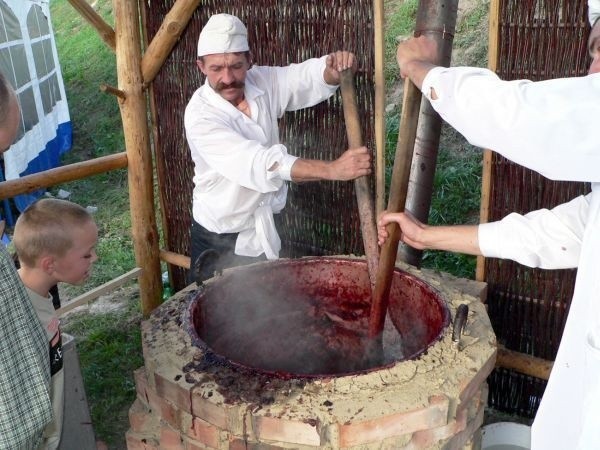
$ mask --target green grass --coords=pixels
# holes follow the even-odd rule
[[[63,327],[64,331],[76,337],[77,347],[87,396],[90,406],[94,429],[98,438],[104,441],[112,448],[123,448],[125,434],[129,426],[127,413],[135,397],[135,388],[132,372],[143,365],[143,359],[141,351],[141,335],[139,325],[141,318],[137,289],[126,300],[126,308],[117,312],[98,313],[94,314],[82,313],[70,318]]]

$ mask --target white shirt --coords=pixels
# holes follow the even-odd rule
[[[192,213],[195,221],[210,231],[218,233],[240,233],[237,239],[235,253],[247,256],[258,256],[264,252],[269,259],[277,259],[281,243],[273,222],[273,213],[279,212],[285,205],[287,193],[286,180],[290,180],[291,167],[297,158],[288,154],[286,147],[279,143],[278,119],[286,112],[312,106],[330,97],[338,87],[326,84],[323,78],[326,57],[284,67],[255,66],[248,71],[245,86],[245,97],[250,107],[251,117],[246,116],[212,89],[207,82],[194,93],[185,110],[185,123],[186,135],[194,165],[194,184]],[[277,163],[278,167],[274,172],[267,170]]]
[[[436,68],[425,77],[422,89],[440,115],[474,145],[494,150],[508,158],[553,179],[592,182],[592,192],[550,210],[535,211],[524,216],[513,213],[499,222],[479,225],[479,242],[482,253],[489,257],[509,258],[531,267],[556,268],[578,267],[576,285],[566,324],[552,372],[532,428],[532,450],[600,449],[600,273],[597,268],[600,245],[600,94],[600,74],[532,83],[528,81],[502,81],[488,69]],[[439,99],[430,99],[432,87]]]

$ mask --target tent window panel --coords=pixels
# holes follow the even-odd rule
[[[16,78],[17,88],[21,88],[23,86],[31,82],[31,76],[27,62],[26,52],[24,44],[18,44],[10,47],[10,51],[12,59],[14,73]]]
[[[60,100],[60,92],[57,79],[56,74],[54,74],[44,81],[39,84],[40,92],[42,100],[43,107],[45,115],[51,113],[58,100]]]
[[[44,53],[43,42],[39,41],[40,42],[35,42],[31,44],[31,49],[33,54],[37,77],[41,79],[46,76],[49,72],[46,63]]]
[[[37,38],[43,36],[50,34],[49,26],[47,18],[44,14],[40,6],[34,5],[30,10],[27,17],[27,22],[28,32],[31,39]]]
[[[38,115],[36,107],[34,95],[32,86],[28,88],[19,93],[19,101],[21,106],[24,128],[25,133],[32,129],[36,125],[38,124]]]
[[[57,75],[55,71],[52,75],[48,80],[50,86],[50,90],[52,97],[53,101],[52,104],[52,108],[59,101],[62,99],[60,89],[60,87]]]
[[[8,42],[8,38],[7,33],[5,27],[1,26],[3,27],[0,27],[0,44]],[[2,14],[0,14],[0,19],[2,18]]]
[[[20,24],[17,18],[12,11],[6,4],[4,1],[0,0],[0,13],[3,24],[6,31],[6,40],[2,42],[7,42],[22,39],[21,29]]]
[[[12,60],[9,48],[2,48],[0,51],[0,69],[13,87],[15,90],[17,87],[17,83],[14,72]]]
[[[45,58],[46,66],[48,73],[52,72],[55,68],[55,64],[52,49],[52,43],[50,38],[43,40],[42,44],[43,46],[44,54]]]

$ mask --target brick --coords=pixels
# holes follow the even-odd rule
[[[148,400],[147,396],[146,391],[148,387],[148,382],[145,367],[140,367],[133,372],[137,396],[139,399],[148,405]]]
[[[188,437],[184,437],[184,444],[185,450],[217,450],[219,447],[219,442],[217,442],[217,446],[208,445],[202,442],[194,440],[194,439]]]
[[[194,386],[187,383],[183,380],[184,377],[178,380],[167,378],[158,373],[154,373],[154,377],[156,385],[156,393],[162,398],[167,400],[173,404],[178,408],[189,413],[192,411],[191,402],[191,390]]]
[[[155,427],[157,422],[156,418],[152,416],[151,411],[137,398],[129,409],[128,414],[130,426],[132,431],[139,433],[151,432]]]
[[[232,439],[229,444],[228,450],[286,450],[289,448],[286,448],[274,445],[262,443],[253,443],[240,439]]]
[[[413,433],[410,444],[406,450],[413,449],[419,449],[432,448],[437,442],[448,439],[466,428],[467,424],[467,410],[463,409],[457,416],[455,420],[450,421],[447,425],[440,427],[432,428],[425,430],[421,430]]]
[[[158,441],[154,438],[144,434],[136,433],[130,430],[126,432],[126,442],[128,450],[159,450],[159,446]]]
[[[181,434],[176,430],[175,430],[168,425],[162,422],[160,430],[160,450],[185,450]]]
[[[340,445],[342,448],[374,442],[378,442],[388,438],[395,437],[421,430],[443,426],[447,424],[447,418],[449,403],[448,399],[444,395],[431,398],[429,404],[421,408],[401,413],[397,413],[366,421],[354,423],[338,425],[340,440]]]
[[[304,422],[287,420],[270,417],[259,416],[254,418],[254,430],[258,440],[267,440],[306,445],[311,446],[321,446],[321,441],[316,424],[311,424]]]
[[[219,429],[197,417],[193,417],[191,425],[187,434],[193,439],[213,448],[218,448],[219,444]]]
[[[483,422],[484,412],[484,407],[482,406],[474,420],[468,422],[464,430],[460,432],[450,439],[442,448],[442,450],[462,450],[473,442],[473,438],[477,436],[477,431],[480,427]]]
[[[225,405],[219,406],[202,397],[201,393],[193,393],[191,400],[191,414],[195,417],[197,417],[223,430],[228,429],[227,411]]]
[[[146,396],[148,400],[148,405],[151,411],[160,417],[161,409],[161,404],[162,400],[155,390],[149,387],[146,390]]]

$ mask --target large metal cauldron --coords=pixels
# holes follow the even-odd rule
[[[186,321],[194,344],[203,350],[205,357],[218,364],[245,370],[259,371],[281,378],[307,378],[365,372],[417,357],[441,337],[450,320],[450,313],[444,300],[436,290],[412,274],[396,269],[390,291],[389,316],[383,339],[383,358],[367,354],[366,335],[371,297],[370,287],[365,260],[337,257],[312,257],[255,264],[228,270],[206,282],[190,303]]]

